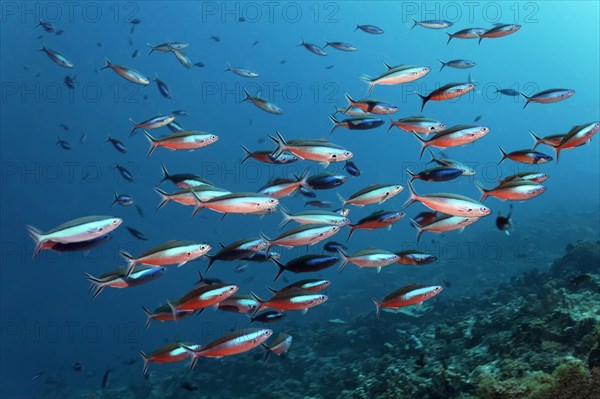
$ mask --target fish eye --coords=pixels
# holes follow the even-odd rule
[[[467,208],[467,212],[471,212],[474,210],[471,208]]]
[[[337,155],[336,154],[332,154],[331,157],[335,159],[336,157],[337,159]]]
[[[488,210],[486,207],[482,207],[481,209],[480,207],[480,211],[485,212]]]
[[[187,252],[187,255],[188,257],[191,256],[191,252]]]
[[[391,193],[389,191],[384,193],[386,194],[385,195],[387,196]]]
[[[271,203],[275,203],[275,199],[270,199],[269,202]]]
[[[117,220],[112,220],[114,221],[111,223],[116,224],[119,222]]]
[[[213,139],[216,139],[216,137],[217,136],[213,135],[212,134],[211,139],[215,140]]]
[[[100,232],[104,230],[104,228],[103,227],[99,227],[97,230]]]

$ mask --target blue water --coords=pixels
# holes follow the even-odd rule
[[[372,96],[401,106],[394,118],[420,114],[421,101],[413,92],[427,93],[448,82],[465,82],[469,72],[478,83],[476,91],[455,101],[427,103],[423,114],[449,125],[470,124],[477,115],[491,132],[475,144],[446,150],[448,156],[475,166],[478,180],[490,188],[500,178],[524,169],[510,160],[498,167],[499,145],[510,151],[532,146],[528,128],[541,135],[564,133],[575,125],[599,120],[600,99],[598,2],[480,3],[471,11],[463,3],[383,2],[277,3],[271,11],[264,3],[181,2],[99,3],[80,4],[3,2],[1,15],[2,135],[2,221],[0,397],[57,397],[59,392],[79,393],[98,388],[105,369],[113,368],[113,385],[141,379],[141,363],[125,367],[123,361],[177,339],[204,343],[246,323],[245,316],[208,310],[200,316],[174,323],[155,323],[145,332],[143,306],[153,308],[188,291],[206,265],[206,260],[171,269],[157,281],[144,286],[120,290],[107,288],[96,300],[89,299],[84,271],[97,276],[124,264],[117,251],[124,250],[134,254],[171,239],[199,240],[214,246],[259,234],[276,235],[280,216],[222,216],[206,209],[192,220],[191,208],[172,203],[155,213],[159,199],[152,189],[161,178],[161,162],[173,173],[196,173],[230,191],[255,191],[272,177],[323,171],[316,163],[300,162],[287,166],[267,166],[252,160],[242,163],[241,143],[254,150],[274,147],[267,137],[278,129],[285,138],[326,138],[351,150],[362,174],[335,190],[319,192],[319,199],[336,201],[336,191],[346,197],[371,183],[407,184],[405,169],[424,170],[428,155],[419,160],[419,141],[396,128],[388,135],[385,127],[359,133],[339,128],[329,137],[333,105],[345,106],[344,91],[354,98],[365,98],[366,86],[358,77],[384,72],[383,62],[429,66],[433,70],[422,80],[399,86],[376,86]],[[474,290],[506,281],[511,274],[543,265],[539,258],[519,260],[514,256],[533,245],[535,256],[553,253],[575,239],[598,238],[597,216],[600,205],[598,141],[561,154],[561,160],[540,166],[550,176],[544,196],[515,205],[516,233],[509,237],[496,231],[492,214],[460,233],[452,232],[441,238],[427,233],[419,245],[440,255],[440,262],[420,268],[392,266],[380,274],[349,265],[341,275],[334,268],[309,276],[287,274],[289,279],[319,276],[333,280],[328,302],[303,316],[293,311],[285,321],[307,324],[373,311],[370,296],[381,297],[408,282],[440,283],[448,278],[470,290],[446,290],[439,298],[474,294]],[[86,254],[44,252],[32,262],[33,245],[24,226],[30,224],[46,231],[75,217],[104,214],[117,216],[149,237],[149,241],[137,241],[121,226],[107,245]],[[131,138],[128,117],[138,121],[179,109],[187,110],[192,115],[176,119],[187,128],[219,135],[217,144],[191,152],[171,152],[159,147],[147,160],[148,143],[140,131]],[[454,20],[450,33],[468,27],[489,27],[497,21],[524,25],[515,35],[497,39],[447,41],[444,32],[412,27],[411,18]],[[416,245],[414,230],[406,218],[389,230],[357,231],[348,244],[351,253],[371,246],[397,251]],[[245,273],[234,273],[235,264],[217,262],[209,274],[265,296],[277,269],[273,264],[253,264]],[[165,81],[173,91],[173,100],[163,99],[154,83],[145,88],[128,83],[110,70],[95,71],[104,65],[103,57]],[[495,87],[517,89],[529,94],[551,88],[574,88],[575,97],[556,104],[531,104],[523,111],[524,99],[495,95]],[[207,66],[185,69],[172,54],[148,53],[146,42],[156,44],[168,41],[188,41],[187,55]],[[579,212],[592,215],[589,234],[549,241],[537,240],[546,228],[556,231],[569,225]],[[472,177],[448,183],[415,183],[418,192],[452,192],[480,198]],[[353,54],[327,48],[328,56],[319,57],[296,45],[303,39],[308,42],[345,41],[360,48]],[[243,100],[243,87],[277,103],[285,114],[271,116]],[[349,217],[355,221],[378,209],[399,209],[408,196],[407,190],[383,205],[352,209]],[[45,45],[68,56],[76,65],[71,71],[60,67],[39,51],[42,34]],[[131,194],[145,213],[142,219],[133,207],[111,207],[114,191]],[[439,61],[457,58],[473,60],[478,65],[471,70],[439,69]],[[261,73],[255,80],[224,72],[227,62]],[[472,272],[491,259],[508,270],[492,269],[486,279],[477,279]],[[386,31],[382,36],[353,31],[357,23],[378,25]],[[137,182],[127,184],[112,167],[117,161],[131,170]],[[38,17],[65,31],[60,37],[35,27]],[[127,144],[129,153],[121,154],[105,142],[107,133]],[[303,196],[283,198],[282,203],[292,211],[303,211]],[[279,249],[286,261],[307,252],[306,248]],[[508,210],[508,205],[490,197],[485,203],[495,212]],[[66,74],[76,75],[77,87],[70,91],[63,83]],[[184,364],[150,366],[155,370],[184,369]],[[414,204],[406,211],[411,218],[426,208]],[[55,145],[58,136],[71,144],[70,152]],[[75,361],[85,365],[81,374],[70,370]],[[160,186],[170,193],[177,189],[169,181]],[[130,35],[131,18],[142,20]],[[332,164],[326,171],[342,171],[342,164]],[[346,228],[334,240],[345,241]],[[45,372],[38,380],[30,381],[37,372]],[[151,133],[168,134],[166,127]],[[308,251],[321,252],[320,244]]]

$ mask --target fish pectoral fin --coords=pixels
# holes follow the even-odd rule
[[[302,309],[302,314],[303,316],[306,315],[307,311],[308,313],[308,308],[304,308],[306,309]]]
[[[180,263],[176,266],[179,267],[180,267],[186,264],[188,262],[186,261]]]
[[[320,163],[323,167],[324,168],[328,168],[328,167],[330,163],[328,162],[322,162]],[[300,157],[299,157],[302,161],[304,159]]]
[[[377,267],[377,273],[380,273],[382,268],[383,267]]]
[[[420,306],[424,305],[423,304],[423,302],[419,302],[414,305],[421,307]]]

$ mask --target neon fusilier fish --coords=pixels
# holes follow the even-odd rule
[[[302,139],[286,141],[279,132],[276,132],[277,138],[270,136],[268,137],[277,144],[277,148],[272,154],[273,159],[278,159],[280,155],[287,151],[293,154],[302,160],[308,160],[318,162],[322,164],[324,168],[328,167],[329,163],[336,162],[342,162],[354,157],[351,152],[340,146],[323,139]]]
[[[181,132],[187,130],[177,121],[173,121],[166,125],[166,126],[172,133],[176,133]]]
[[[171,113],[176,116],[186,117],[190,116],[190,113],[184,110],[174,110],[176,111],[172,111]]]
[[[253,256],[259,251],[265,250],[267,247],[267,242],[260,238],[250,238],[238,240],[226,246],[220,243],[221,249],[214,255],[206,255],[209,260],[207,272],[217,260],[226,261],[230,261],[241,260]]]
[[[333,206],[334,205],[333,202],[329,201],[317,200],[313,200],[315,201],[308,201],[305,203],[305,207],[308,205],[321,208],[329,208]]]
[[[449,67],[459,69],[468,69],[473,67],[476,66],[476,63],[472,61],[460,59],[452,60],[445,62],[442,61],[438,59],[438,60],[442,65],[439,71],[443,71],[444,67]]]
[[[415,265],[423,265],[432,263],[437,261],[437,257],[431,254],[423,252],[416,250],[406,250],[395,253],[400,257],[396,263],[400,264],[417,266]]]
[[[245,156],[241,162],[244,163],[247,159],[251,158],[255,159],[260,162],[272,164],[286,164],[294,162],[299,159],[295,155],[283,153],[276,158],[272,157],[273,150],[261,150],[252,152],[246,147],[242,145],[242,149],[244,150]]]
[[[259,77],[259,74],[250,70],[246,68],[238,67],[233,67],[228,63],[227,62],[227,67],[225,71],[226,72],[231,72],[239,76],[250,78],[255,78]]]
[[[114,199],[111,206],[113,206],[117,204],[124,206],[128,206],[133,204],[134,200],[130,195],[126,194],[118,194],[115,190],[114,195]]]
[[[192,358],[190,365],[190,371],[192,371],[197,361],[201,357],[208,357],[219,358],[239,354],[250,350],[260,345],[264,342],[272,335],[273,331],[269,329],[249,328],[231,332],[216,340],[211,342],[200,348],[189,347],[183,344],[182,347],[187,350]]]
[[[484,38],[498,38],[507,36],[516,32],[521,29],[521,25],[515,24],[499,24],[481,34],[478,34],[479,38],[478,43],[480,44]]]
[[[361,171],[360,170],[354,162],[350,161],[346,161],[344,168],[351,176],[357,177],[361,175]]]
[[[205,147],[218,141],[218,136],[216,135],[204,132],[188,130],[175,133],[158,139],[153,137],[145,130],[144,133],[150,143],[150,148],[147,155],[147,158],[153,153],[156,148],[163,147],[173,151],[178,150],[186,150],[190,151]]]
[[[565,134],[558,134],[546,136],[541,138],[536,135],[533,131],[529,130],[530,134],[534,140],[534,145],[532,149],[536,149],[540,144],[543,144],[552,147],[557,147],[565,136]]]
[[[411,183],[409,183],[410,195],[403,208],[407,207],[414,202],[420,202],[424,205],[432,210],[442,213],[455,216],[472,217],[481,217],[490,214],[490,209],[479,202],[467,197],[455,194],[447,193],[439,193],[427,194],[420,196],[415,193]]]
[[[400,185],[374,184],[368,186],[352,195],[346,200],[338,193],[338,197],[342,203],[342,210],[348,205],[354,205],[360,207],[371,204],[380,204],[395,196],[401,192],[404,187]]]
[[[441,182],[453,180],[463,175],[463,170],[446,166],[438,166],[433,168],[432,168],[415,173],[407,169],[407,172],[411,177],[410,181],[412,182],[416,179],[428,182]]]
[[[456,216],[445,214],[440,214],[426,224],[425,223],[421,225],[413,220],[410,221],[417,230],[417,243],[424,232],[442,233],[455,230],[463,231],[468,226],[474,223],[480,219],[480,217],[474,217]]]
[[[319,46],[315,44],[309,43],[306,42],[302,39],[300,44],[297,46],[302,46],[312,53],[321,56],[327,56],[327,52],[322,48]]]
[[[43,232],[32,226],[27,226],[28,233],[35,243],[35,249],[33,255],[34,259],[40,251],[46,249],[45,245],[49,242],[68,244],[92,240],[113,231],[122,223],[122,219],[109,216],[86,216],[68,221],[49,231]]]
[[[320,224],[305,224],[293,228],[282,233],[273,239],[270,239],[260,232],[260,236],[268,243],[267,250],[269,250],[273,246],[281,246],[290,248],[298,246],[309,245],[313,245],[334,235],[340,231],[340,226]]]
[[[529,181],[537,183],[542,183],[548,179],[549,175],[545,173],[533,171],[524,171],[507,177],[503,179],[498,183],[501,185],[513,181]]]
[[[427,135],[431,133],[436,133],[445,129],[446,129],[446,125],[436,120],[428,118],[421,116],[413,116],[400,119],[396,121],[390,119],[390,125],[388,129],[388,132],[395,126],[407,132],[413,132]]]
[[[514,97],[519,96],[522,94],[518,91],[513,89],[500,89],[496,88],[496,92],[494,93],[500,93],[504,95],[510,96]]]
[[[468,93],[474,89],[475,85],[471,83],[450,83],[436,89],[426,96],[423,95],[417,92],[414,92],[422,99],[422,103],[421,112],[428,101],[443,101],[460,97]]]
[[[251,295],[259,302],[259,307],[256,312],[257,313],[264,309],[271,308],[280,311],[285,311],[300,310],[305,315],[308,309],[319,305],[327,301],[328,297],[322,294],[302,291],[288,291],[273,295],[269,300],[262,300],[251,291]]]
[[[148,239],[144,234],[137,230],[129,226],[126,226],[126,228],[132,236],[140,240],[148,240]]]
[[[278,279],[285,270],[294,273],[300,273],[315,272],[323,270],[332,266],[339,262],[339,258],[331,255],[309,254],[288,261],[285,265],[277,260],[272,261],[277,265],[279,269],[273,281],[277,281]]]
[[[196,206],[197,204],[196,196],[202,201],[207,201],[220,196],[232,193],[227,190],[209,185],[201,185],[182,189],[172,194],[169,194],[155,186],[154,190],[162,198],[156,210],[156,212],[169,202],[173,201],[186,206]]]
[[[276,356],[280,356],[288,351],[293,341],[293,337],[291,335],[284,333],[280,333],[271,343],[267,344],[262,343],[261,346],[266,349],[266,354],[263,362],[263,366],[265,366],[272,353],[276,355]]]
[[[420,154],[420,159],[427,147],[434,147],[443,149],[453,147],[462,146],[473,142],[485,136],[490,130],[488,127],[469,125],[457,125],[438,132],[429,140],[424,139],[414,132],[413,135],[421,142],[422,146]]]
[[[183,51],[176,49],[173,48],[172,51],[175,55],[178,60],[185,68],[189,69],[193,67],[194,65],[187,55]]]
[[[429,29],[444,29],[448,28],[454,24],[455,23],[445,20],[430,20],[418,21],[413,18],[413,26],[410,28],[413,29],[417,26],[420,26]]]
[[[553,103],[565,100],[571,97],[575,94],[575,91],[571,89],[549,89],[537,93],[531,96],[527,96],[523,93],[519,93],[527,100],[523,108],[524,110],[530,102],[545,104]]]
[[[196,191],[191,191],[196,200],[196,205],[192,215],[194,216],[203,209],[207,208],[215,212],[227,214],[231,213],[242,214],[255,214],[264,211],[268,211],[272,210],[279,205],[279,199],[268,196],[250,192],[240,192],[227,194],[209,199],[204,201],[197,195]]]
[[[409,284],[395,291],[384,297],[382,301],[378,301],[374,298],[372,299],[376,307],[377,317],[379,317],[380,311],[383,308],[398,309],[402,307],[419,304],[439,294],[443,289],[443,287],[438,285],[431,286],[416,284]]]
[[[429,149],[430,154],[432,158],[428,163],[434,162],[439,165],[462,170],[463,171],[462,176],[472,176],[476,174],[475,170],[465,164],[461,162],[449,159],[441,158],[437,158],[431,149]]]
[[[405,217],[405,213],[400,211],[391,211],[379,210],[359,220],[357,223],[349,225],[350,229],[347,241],[353,235],[354,231],[359,229],[364,230],[369,230],[385,228],[391,229],[391,226]]]
[[[75,65],[65,56],[59,52],[46,47],[43,42],[42,44],[42,48],[37,51],[42,51],[46,53],[51,60],[60,66],[67,68],[71,68]]]
[[[152,363],[162,364],[182,361],[190,358],[189,351],[183,348],[182,345],[186,345],[186,348],[193,349],[200,347],[200,345],[196,345],[190,342],[175,342],[164,345],[149,354],[139,351],[144,363],[143,366],[143,374],[146,375],[148,370],[149,364]]]
[[[338,248],[339,248],[343,250],[347,250],[347,247],[343,244],[333,241],[328,241],[330,242],[325,243],[324,247],[323,247],[325,251],[335,253],[337,253]]]
[[[293,179],[287,178],[274,178],[258,190],[257,193],[275,198],[282,198],[291,195],[302,187],[308,190],[312,188],[308,182],[308,169],[303,172],[302,176],[298,177],[297,176]]]
[[[89,290],[95,289],[92,298],[96,298],[106,287],[119,288],[126,288],[147,283],[161,276],[166,271],[165,267],[156,268],[151,266],[141,265],[137,265],[128,277],[126,275],[128,268],[127,266],[121,267],[113,271],[104,274],[97,278],[87,273],[84,274],[86,278],[93,285]]]
[[[500,164],[507,158],[519,163],[530,164],[536,165],[552,161],[552,157],[546,154],[529,149],[513,151],[507,154],[500,146],[499,148],[502,154],[502,159],[497,163]]]
[[[467,28],[458,31],[453,34],[446,32],[448,39],[447,43],[448,45],[453,38],[462,39],[477,39],[487,31],[483,28]]]
[[[396,85],[411,82],[421,78],[428,74],[430,70],[428,67],[424,67],[409,65],[401,65],[393,67],[384,62],[388,70],[382,74],[374,78],[367,75],[363,75],[362,79],[369,84],[367,95],[371,92],[376,85]]]
[[[176,321],[177,312],[182,310],[187,311],[201,311],[207,307],[216,306],[221,302],[228,298],[237,292],[239,288],[239,285],[225,284],[211,284],[209,285],[196,286],[189,292],[175,302],[167,301],[167,302]]]
[[[332,42],[326,41],[326,45],[322,48],[329,46],[341,51],[351,52],[359,50],[354,46],[350,44],[342,42]]]
[[[114,169],[118,170],[118,171],[123,178],[124,179],[129,182],[134,182],[135,180],[133,176],[129,170],[125,167],[117,163],[116,163],[114,167]]]
[[[156,82],[158,90],[163,97],[169,99],[173,99],[172,94],[170,89],[166,83],[156,77],[155,76],[154,82]]]
[[[150,84],[150,80],[145,76],[141,73],[134,69],[130,68],[126,66],[121,66],[111,63],[105,56],[105,61],[106,65],[98,70],[103,70],[109,68],[113,70],[117,74],[123,78],[133,83],[142,85],[146,86]]]
[[[277,294],[289,291],[298,291],[312,292],[314,293],[322,291],[327,288],[331,285],[331,281],[320,279],[304,279],[291,284],[279,290],[276,290],[267,286],[267,289],[273,293],[273,294]]]
[[[357,25],[354,31],[359,30],[359,29],[364,32],[371,34],[383,34],[384,30],[374,25]]]
[[[353,107],[357,108],[367,113],[375,114],[380,115],[386,115],[394,113],[399,111],[399,107],[395,105],[383,102],[383,101],[372,99],[365,99],[355,100],[351,98],[349,94],[345,93],[345,96],[349,103],[347,109],[343,112],[345,113]]]
[[[269,113],[278,115],[283,114],[283,110],[278,106],[274,103],[267,100],[263,98],[251,96],[245,88],[244,93],[245,96],[242,102],[249,101],[259,108]]]
[[[238,294],[236,293],[229,297],[224,300],[218,304],[218,309],[224,311],[238,313],[242,313],[246,314],[254,311],[259,305],[259,304],[252,296],[243,294]]]
[[[381,268],[397,262],[399,258],[395,253],[380,249],[372,248],[359,251],[352,255],[351,256],[345,253],[342,249],[337,249],[341,259],[341,263],[338,269],[339,273],[343,270],[348,263],[352,263],[361,268],[376,268],[378,273],[381,271]]]
[[[525,180],[514,180],[497,186],[491,189],[487,189],[480,183],[476,181],[477,187],[481,190],[482,194],[481,203],[488,197],[492,196],[504,201],[505,200],[522,201],[537,197],[545,192],[545,187],[541,184]]]
[[[565,135],[561,141],[558,146],[554,147],[556,155],[557,163],[558,163],[561,150],[571,149],[585,144],[589,142],[592,138],[600,129],[600,122],[593,122],[575,126],[567,133]]]
[[[295,214],[291,214],[282,206],[281,211],[284,217],[278,228],[281,228],[285,226],[288,222],[293,221],[302,224],[324,224],[342,226],[350,225],[350,220],[344,216],[336,212],[316,210],[302,212]]]
[[[195,310],[188,311],[184,310],[177,311],[175,315],[173,313],[170,306],[167,304],[165,304],[160,306],[151,312],[150,310],[145,307],[142,308],[146,314],[147,318],[145,325],[145,329],[148,330],[152,321],[155,320],[160,322],[173,321],[183,319],[190,316],[196,312]]]
[[[175,120],[175,116],[171,115],[158,115],[153,117],[138,124],[130,118],[129,120],[133,127],[130,133],[130,136],[134,134],[137,129],[146,129],[148,130],[163,127]]]
[[[183,189],[205,185],[213,186],[208,180],[207,180],[198,175],[194,174],[176,174],[170,175],[163,163],[161,166],[163,176],[159,183],[161,183],[167,180],[171,181],[175,185]]]
[[[66,141],[62,139],[59,137],[57,140],[56,145],[59,145],[62,149],[67,150],[71,150],[71,148],[70,144]]]
[[[112,144],[115,149],[121,153],[127,153],[127,149],[125,145],[120,141],[114,138],[113,138],[109,135],[107,135],[107,138],[105,142],[110,143]]]
[[[256,322],[267,323],[273,323],[277,322],[288,316],[284,313],[280,312],[270,310],[272,311],[264,311],[253,316],[249,316],[250,320],[250,323]]]
[[[309,188],[315,190],[325,190],[332,189],[341,185],[345,183],[348,179],[348,177],[344,175],[341,175],[328,172],[324,172],[308,177],[306,182]]]

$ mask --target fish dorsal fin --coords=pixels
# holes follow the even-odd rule
[[[223,243],[219,242],[218,244],[220,245],[223,250],[225,247],[225,245]]]
[[[384,64],[388,70],[390,70],[394,68],[395,67],[390,66],[387,62],[384,62]]]

